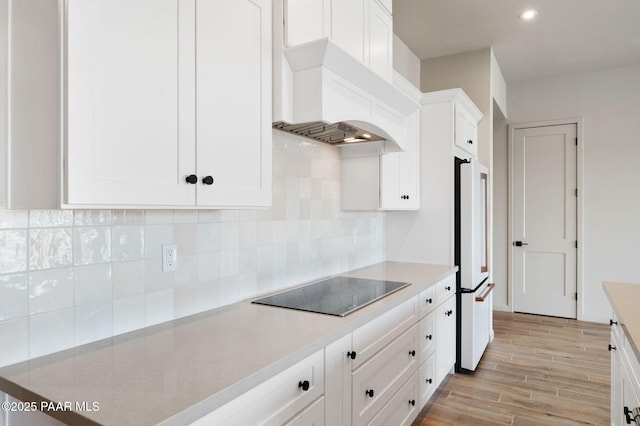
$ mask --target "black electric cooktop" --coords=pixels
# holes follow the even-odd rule
[[[252,303],[338,316],[344,316],[371,303],[410,285],[410,283],[359,278],[340,276],[332,278],[256,300]]]

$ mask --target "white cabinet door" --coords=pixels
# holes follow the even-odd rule
[[[436,338],[435,346],[436,381],[439,385],[454,366],[456,355],[455,351],[456,339],[456,310],[455,306],[456,302],[455,297],[452,297],[439,306],[435,312],[435,340]]]
[[[420,208],[419,177],[420,160],[419,145],[419,112],[418,110],[403,120],[403,143],[405,151],[387,154],[380,156],[380,208],[386,210],[414,210]]]
[[[420,356],[419,358],[421,363],[425,361],[435,350],[435,314],[432,312],[420,321],[419,328]]]
[[[438,386],[436,382],[435,358],[436,358],[435,354],[431,354],[423,364],[419,367],[420,401],[420,407],[424,407],[434,393]]]
[[[285,426],[323,426],[326,424],[325,419],[325,404],[324,397],[322,397],[306,408],[285,424]]]
[[[392,55],[393,49],[392,45],[393,39],[393,23],[391,15],[385,9],[377,0],[369,0],[368,36],[365,40],[365,45],[366,63],[371,69],[382,77],[387,80],[391,80],[393,67],[393,60]]]
[[[285,47],[289,47],[324,38],[328,36],[326,33],[328,25],[327,21],[329,17],[326,12],[328,11],[328,0],[275,0],[283,2],[284,36],[284,43]]]
[[[332,41],[348,53],[361,62],[364,62],[365,34],[365,0],[331,0],[331,33],[330,37]]]
[[[195,142],[193,132],[193,99],[182,98],[179,91],[194,84],[192,65],[194,58],[192,34],[195,28],[193,1],[163,0],[67,0],[66,37],[66,152],[68,156],[66,164],[67,203],[76,205],[99,204],[128,205],[145,204],[193,205],[195,200],[195,188],[185,182],[185,176],[195,171]]]
[[[460,148],[467,152],[472,158],[477,158],[478,143],[477,138],[477,123],[465,109],[459,103],[455,107],[455,144]]]
[[[351,368],[353,355],[351,333],[350,333],[325,347],[325,424],[335,426],[346,426],[351,424]]]
[[[197,0],[196,49],[197,173],[200,181],[197,186],[197,205],[202,206],[238,207],[271,205],[271,2],[266,0]],[[208,175],[212,180],[211,184],[201,184]]]
[[[415,373],[387,404],[380,411],[367,426],[410,426],[417,416],[420,410],[419,402],[418,400],[419,396],[418,373]]]

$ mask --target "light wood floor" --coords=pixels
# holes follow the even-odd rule
[[[496,312],[494,316],[495,339],[488,347],[475,373],[469,375],[455,374],[443,383],[413,424],[413,426],[452,425],[610,425],[610,355],[608,351],[610,329],[608,325],[531,315]]]

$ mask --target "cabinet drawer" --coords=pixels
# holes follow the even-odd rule
[[[373,426],[382,426],[397,425],[399,426],[410,425],[417,416],[421,408],[418,399],[419,388],[418,381],[418,374],[416,372],[371,421],[368,425]]]
[[[419,336],[420,354],[419,359],[420,363],[424,362],[435,350],[435,313],[431,313],[421,320],[419,324]]]
[[[419,367],[419,373],[420,407],[423,407],[429,400],[437,388],[436,378],[435,373],[436,373],[435,366],[435,354],[431,354],[423,364]]]
[[[456,275],[452,274],[439,282],[435,285],[436,291],[435,297],[436,305],[440,305],[448,299],[455,294],[456,288]]]
[[[324,349],[319,351],[259,385],[192,424],[198,426],[223,424],[228,425],[281,425],[298,413],[324,393]]]
[[[419,301],[420,317],[423,317],[434,310],[437,305],[436,296],[435,298],[436,290],[436,286],[434,285],[421,292],[419,297]]]
[[[402,386],[409,377],[417,371],[418,361],[418,325],[416,324],[364,364],[353,373],[352,386],[352,413],[353,425],[365,424],[371,420],[376,414]]]
[[[364,325],[353,332],[353,349],[357,355],[353,362],[352,368],[356,369],[374,354],[392,341],[404,331],[417,321],[418,316],[417,299],[414,297]]]
[[[311,405],[298,414],[284,425],[286,426],[324,426],[325,422],[325,410],[324,397],[321,397]]]

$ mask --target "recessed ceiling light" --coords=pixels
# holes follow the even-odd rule
[[[524,20],[530,20],[534,18],[538,13],[536,10],[530,9],[528,10],[526,10],[520,14],[520,18]]]

